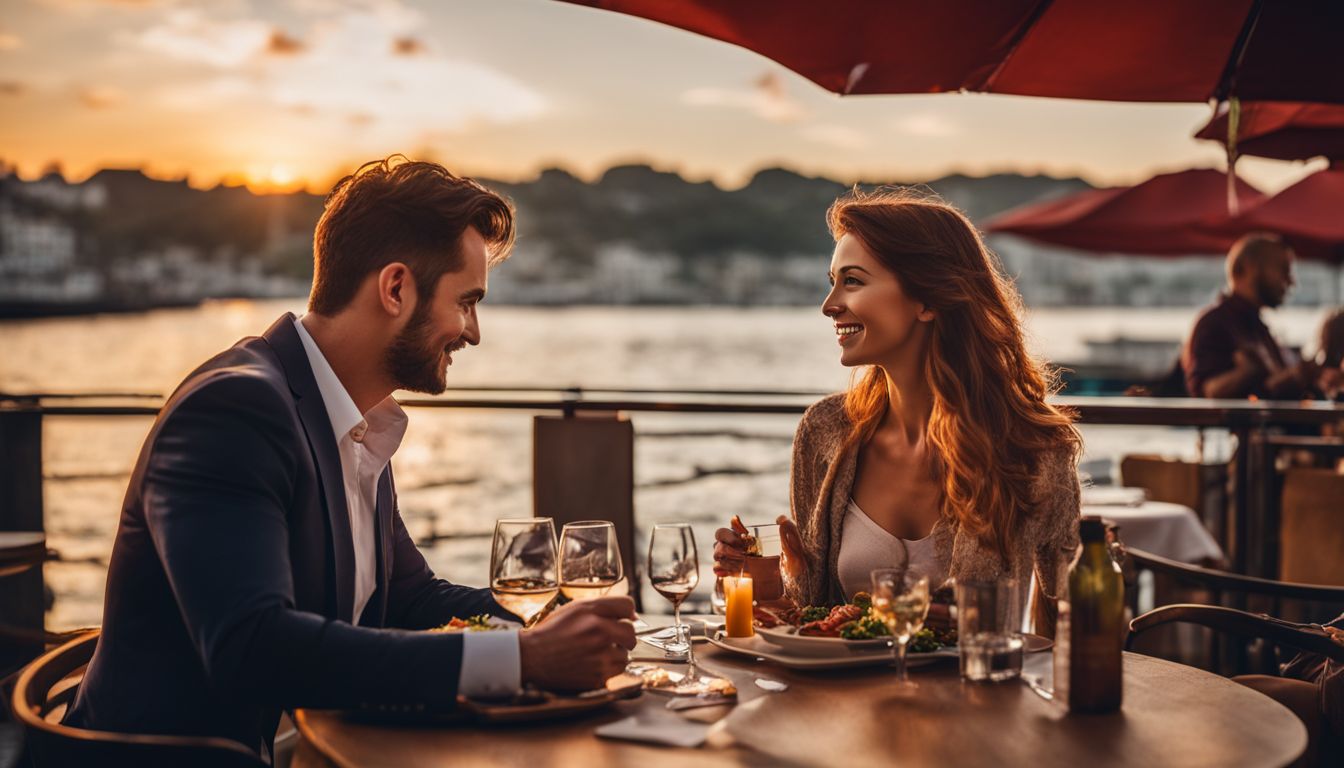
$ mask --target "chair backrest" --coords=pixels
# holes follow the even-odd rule
[[[1122,480],[1125,486],[1144,488],[1149,498],[1153,500],[1180,504],[1201,511],[1203,503],[1202,482],[1200,472],[1200,464],[1168,459],[1152,455],[1128,455],[1122,458],[1120,470]]]
[[[115,766],[201,766],[205,768],[263,768],[266,764],[255,754],[237,742],[221,738],[127,734],[87,730],[63,725],[59,721],[66,708],[74,701],[83,672],[95,650],[99,634],[96,630],[80,636],[38,658],[20,674],[13,693],[12,706],[16,718],[24,729],[35,767],[82,765]]]
[[[1279,573],[1281,579],[1290,582],[1344,586],[1344,476],[1331,469],[1295,468],[1285,474],[1281,499]]]
[[[644,549],[635,542],[634,505],[634,431],[632,423],[623,416],[608,414],[588,414],[575,417],[538,416],[534,418],[534,465],[533,472],[534,512],[537,516],[553,518],[558,536],[564,523],[586,520],[607,520],[614,524],[624,565],[625,576],[631,596],[640,604],[640,583],[637,575],[642,569]]]
[[[1313,621],[1323,622],[1335,618],[1344,606],[1344,588],[1330,585],[1300,584],[1247,576],[1183,563],[1130,547],[1127,551],[1128,564],[1136,571],[1150,571],[1172,587],[1179,585],[1184,598],[1175,602],[1188,609],[1191,602],[1223,608],[1245,608],[1255,605],[1253,610],[1279,616],[1304,614]],[[1196,638],[1186,634],[1182,640],[1158,633],[1144,640],[1145,653],[1169,657],[1173,654],[1185,663],[1214,667],[1228,674],[1258,671],[1272,663],[1272,649],[1266,646],[1253,648],[1219,641],[1202,650],[1190,645]],[[1148,613],[1169,618],[1149,623],[1137,622],[1137,631],[1175,621],[1198,624],[1215,629],[1228,629],[1203,621],[1169,617],[1178,614],[1182,616],[1190,612],[1161,613],[1170,603],[1159,601],[1164,606]],[[1257,636],[1272,640],[1282,640],[1262,634]],[[1176,647],[1171,646],[1173,638],[1179,641]]]
[[[1319,628],[1300,626],[1270,617],[1223,607],[1182,604],[1159,607],[1130,621],[1130,632],[1126,642],[1126,649],[1130,649],[1139,634],[1155,627],[1173,623],[1192,623],[1244,637],[1262,638],[1298,650],[1319,654],[1337,663],[1344,663],[1344,647],[1333,641]]]

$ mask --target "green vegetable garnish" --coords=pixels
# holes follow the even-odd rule
[[[847,623],[841,626],[839,631],[842,638],[853,640],[866,640],[889,636],[889,631],[883,622],[875,617],[869,612],[858,619]]]
[[[823,606],[808,606],[801,611],[801,619],[802,623],[806,623],[823,620],[828,617],[831,611],[830,608]]]

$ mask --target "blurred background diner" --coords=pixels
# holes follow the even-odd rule
[[[512,260],[492,278],[480,325],[488,343],[460,355],[442,398],[407,398],[415,413],[395,463],[400,513],[434,571],[456,583],[485,584],[496,519],[533,516],[612,520],[641,610],[669,609],[632,564],[657,523],[692,522],[703,574],[681,611],[710,611],[713,532],[735,514],[751,526],[788,513],[790,441],[804,406],[849,384],[821,306],[832,245],[824,210],[851,186],[919,185],[961,209],[981,231],[1024,300],[1029,351],[1063,370],[1059,402],[1080,414],[1082,512],[1110,520],[1124,569],[1130,619],[1174,602],[1222,606],[1308,625],[1332,621],[1344,608],[1344,304],[1344,94],[1337,72],[1306,81],[1296,97],[1182,93],[1166,98],[1105,94],[864,92],[863,79],[830,85],[750,50],[637,17],[544,0],[323,0],[282,4],[18,0],[0,18],[0,678],[67,631],[100,624],[108,559],[134,455],[169,387],[214,352],[305,303],[311,276],[312,228],[341,169],[400,151],[476,177],[517,204],[519,238]],[[1133,648],[1227,675],[1279,675],[1294,635],[1194,618],[1193,623],[1155,620],[1132,637]],[[1335,668],[1313,657],[1288,669],[1314,686]]]

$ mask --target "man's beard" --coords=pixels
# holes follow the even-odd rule
[[[388,372],[398,388],[427,394],[441,394],[446,388],[446,370],[440,363],[440,359],[445,350],[432,345],[430,339],[432,334],[428,302],[422,302],[416,309],[405,327],[386,349],[385,362]],[[449,352],[459,349],[466,345],[457,340],[449,348]]]
[[[1279,307],[1283,302],[1286,292],[1281,292],[1271,285],[1260,283],[1257,291],[1262,305],[1271,309]]]

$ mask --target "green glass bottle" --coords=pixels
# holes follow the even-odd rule
[[[1067,641],[1068,667],[1067,702],[1070,711],[1080,713],[1104,713],[1118,711],[1122,701],[1122,658],[1124,629],[1124,587],[1121,569],[1112,558],[1106,538],[1106,525],[1101,517],[1087,516],[1082,518],[1080,526],[1081,546],[1068,571],[1068,636]]]

